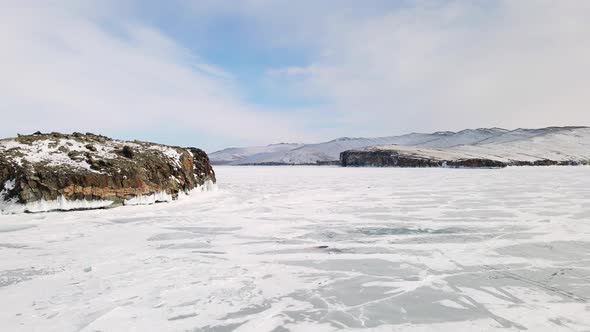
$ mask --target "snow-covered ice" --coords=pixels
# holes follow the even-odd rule
[[[498,169],[405,169],[314,167],[216,167],[219,190],[193,194],[178,201],[147,206],[128,206],[105,210],[29,214],[0,216],[0,317],[1,331],[334,331],[339,329],[382,331],[589,331],[590,325],[590,167],[530,167]]]

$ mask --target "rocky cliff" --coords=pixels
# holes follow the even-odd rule
[[[4,213],[99,208],[133,204],[143,204],[174,200],[194,189],[204,190],[212,187],[216,180],[215,175],[206,153],[200,149],[175,147],[139,141],[121,141],[89,133],[62,134],[58,133],[45,134],[39,133],[0,140],[0,212]]]
[[[432,167],[473,168],[502,168],[507,166],[507,163],[494,159],[447,153],[434,150],[413,148],[400,146],[399,147],[389,146],[387,147],[376,147],[359,150],[351,150],[342,152],[340,156],[341,165],[345,167]]]

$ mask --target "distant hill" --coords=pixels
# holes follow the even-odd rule
[[[287,152],[302,146],[305,144],[289,143],[280,143],[278,144],[273,144],[266,146],[260,146],[237,148],[228,148],[209,154],[212,163],[217,165],[230,164],[240,164],[244,161],[255,156],[261,157],[271,154]]]
[[[501,134],[470,144],[457,145],[445,148],[435,147],[392,145],[386,145],[369,147],[344,151],[341,155],[340,161],[342,166],[406,167],[495,167],[537,165],[590,165],[590,127],[552,127],[540,129],[519,129]]]
[[[467,129],[456,132],[414,133],[398,136],[370,138],[351,138],[345,137],[326,142],[314,144],[275,144],[266,146],[226,149],[209,154],[212,164],[243,165],[278,164],[291,165],[316,164],[338,162],[342,152],[372,147],[393,145],[429,149],[452,149],[455,153],[462,152],[471,152],[477,154],[502,154],[514,156],[523,159],[527,154],[536,153],[536,157],[543,156],[547,159],[561,155],[585,157],[590,143],[589,127],[549,127],[538,129],[524,129],[508,130],[500,128],[489,128]]]

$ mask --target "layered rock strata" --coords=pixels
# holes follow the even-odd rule
[[[67,134],[56,133],[44,134],[38,132],[32,135],[25,135],[14,138],[0,140],[0,209],[3,213],[16,212],[31,212],[108,207],[130,204],[150,203],[173,200],[195,189],[203,190],[212,187],[216,181],[214,172],[204,151],[194,148],[184,148],[139,141],[123,141],[89,133],[83,134],[79,133]]]

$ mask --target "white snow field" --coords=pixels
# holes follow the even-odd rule
[[[307,167],[217,167],[219,191],[198,193],[179,201],[146,206],[128,206],[113,209],[0,216],[0,331],[324,331],[347,330],[394,331],[590,331],[590,167],[575,167],[511,167],[504,169],[419,169]]]

